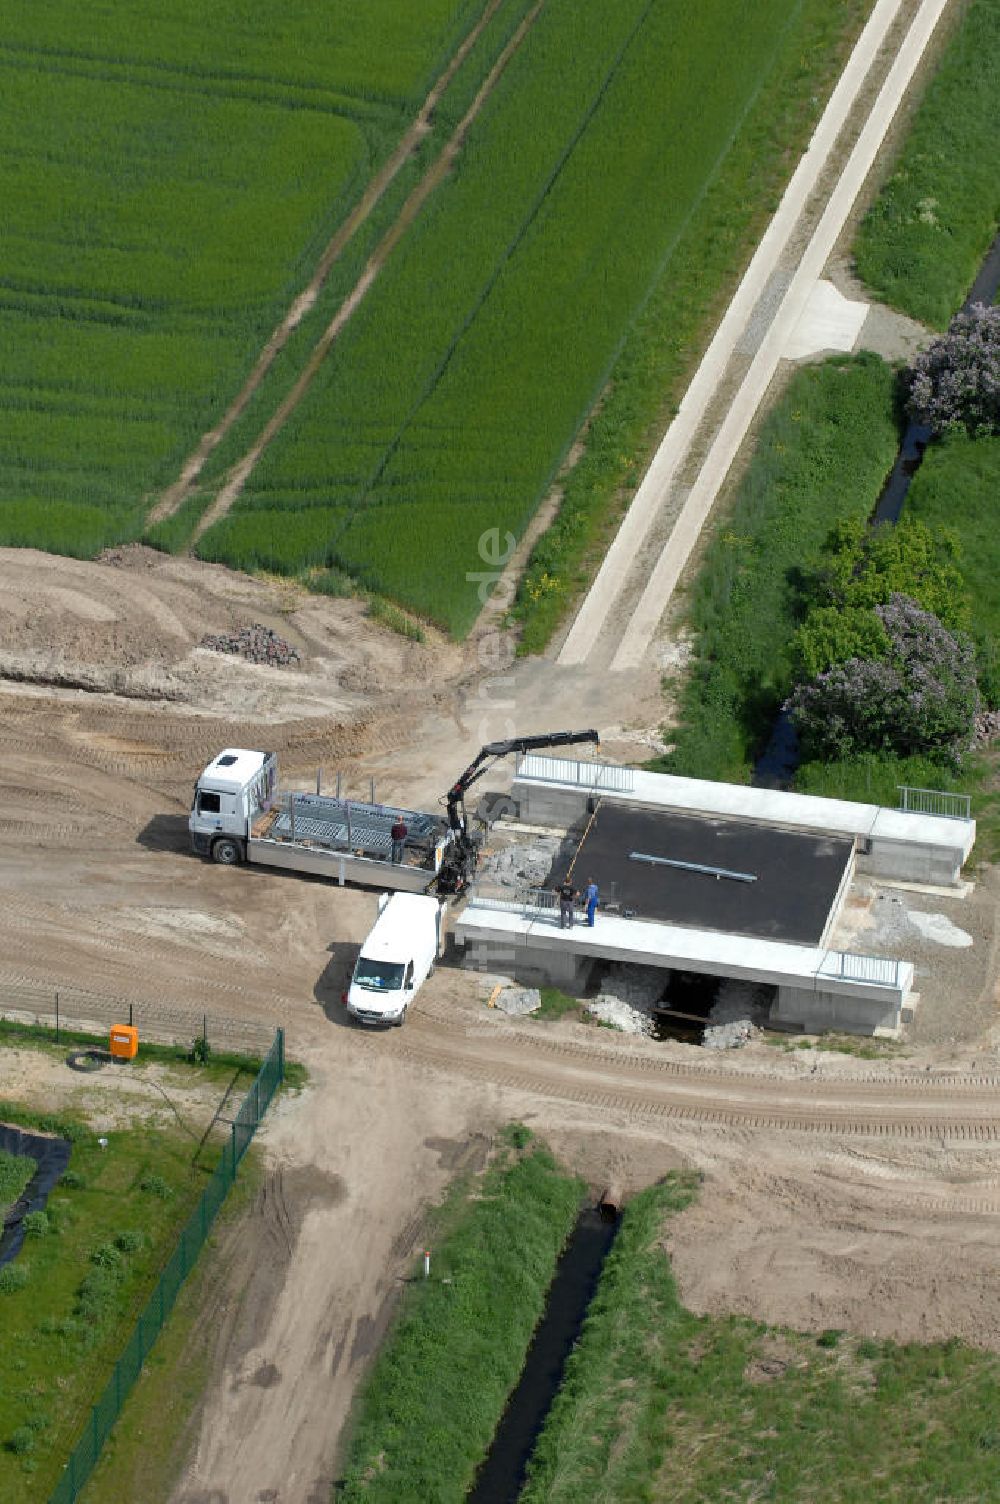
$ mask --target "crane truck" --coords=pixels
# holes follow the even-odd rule
[[[445,795],[446,816],[308,793],[278,791],[276,753],[236,748],[223,749],[198,776],[188,824],[192,851],[223,865],[253,864],[327,876],[343,885],[346,881],[417,894],[433,890],[445,897],[463,892],[475,874],[482,840],[470,829],[465,804],[466,791],[500,758],[512,753],[586,742],[600,744],[596,730],[518,737],[486,744]],[[392,832],[400,823],[407,828],[401,850]]]
[[[433,886],[454,837],[443,817],[399,808],[308,793],[277,791],[277,758],[275,753],[228,747],[209,763],[197,780],[188,826],[193,851],[223,865],[251,864],[326,876],[343,885],[346,881],[421,894]],[[400,860],[393,861],[393,829],[400,822],[407,827]]]

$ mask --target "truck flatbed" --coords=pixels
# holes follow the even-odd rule
[[[197,782],[189,825],[193,851],[225,866],[246,863],[321,875],[341,884],[350,881],[391,890],[424,893],[437,882],[455,833],[444,816],[387,805],[297,791],[278,792],[275,754],[246,748],[226,748],[205,769]],[[407,828],[401,861],[392,862],[392,828],[401,820]]]
[[[444,820],[425,813],[304,793],[283,794],[253,824],[247,855],[252,863],[315,873],[341,882],[354,881],[422,893],[436,878],[444,847],[452,837]],[[402,817],[408,831],[402,862],[391,862],[392,826]]]
[[[292,841],[387,861],[391,854],[391,828],[400,817],[407,826],[406,855],[413,861],[433,857],[434,850],[448,829],[444,820],[426,813],[305,793],[282,796],[272,811],[266,834],[267,838],[279,841]]]

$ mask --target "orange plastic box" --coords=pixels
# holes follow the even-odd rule
[[[136,1057],[138,1049],[138,1032],[135,1027],[126,1025],[116,1025],[111,1028],[110,1035],[110,1052],[113,1058],[123,1060],[130,1060]]]

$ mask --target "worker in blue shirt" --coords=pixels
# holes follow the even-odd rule
[[[592,928],[595,923],[595,916],[598,905],[599,897],[598,886],[593,878],[589,878],[584,897],[587,916],[587,925]]]

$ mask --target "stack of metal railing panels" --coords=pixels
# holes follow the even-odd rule
[[[401,817],[407,828],[407,847],[424,851],[432,850],[447,829],[442,818],[424,813],[309,794],[296,794],[283,796],[280,809],[269,833],[275,839],[309,843],[361,852],[377,860],[388,860],[391,854],[393,826]]]

